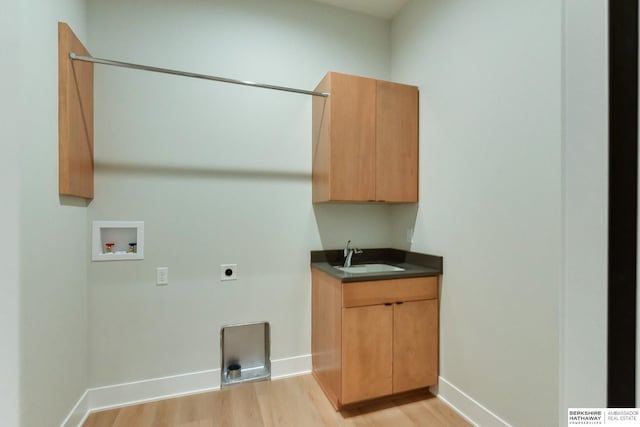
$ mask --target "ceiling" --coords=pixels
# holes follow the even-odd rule
[[[409,0],[316,0],[316,1],[342,8],[386,19],[392,19]]]

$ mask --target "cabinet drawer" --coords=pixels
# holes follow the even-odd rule
[[[438,277],[426,277],[372,281],[359,282],[355,282],[343,284],[343,307],[353,307],[407,301],[430,299],[434,299],[438,298]]]

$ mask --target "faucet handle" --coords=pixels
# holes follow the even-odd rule
[[[345,246],[343,253],[344,257],[348,257],[346,256],[348,255],[350,250],[351,250],[350,246],[351,240],[348,240]]]

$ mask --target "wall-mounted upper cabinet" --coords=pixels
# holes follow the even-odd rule
[[[343,201],[348,202],[369,202],[410,203],[418,201],[418,91],[417,87],[356,76],[329,72],[315,90],[330,93],[328,98],[313,98],[313,202]]]

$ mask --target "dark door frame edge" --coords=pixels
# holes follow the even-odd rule
[[[609,0],[609,204],[608,257],[607,398],[607,407],[636,407],[636,338],[637,285],[636,281],[637,257],[637,207],[638,193],[637,188],[638,166],[638,0]]]

